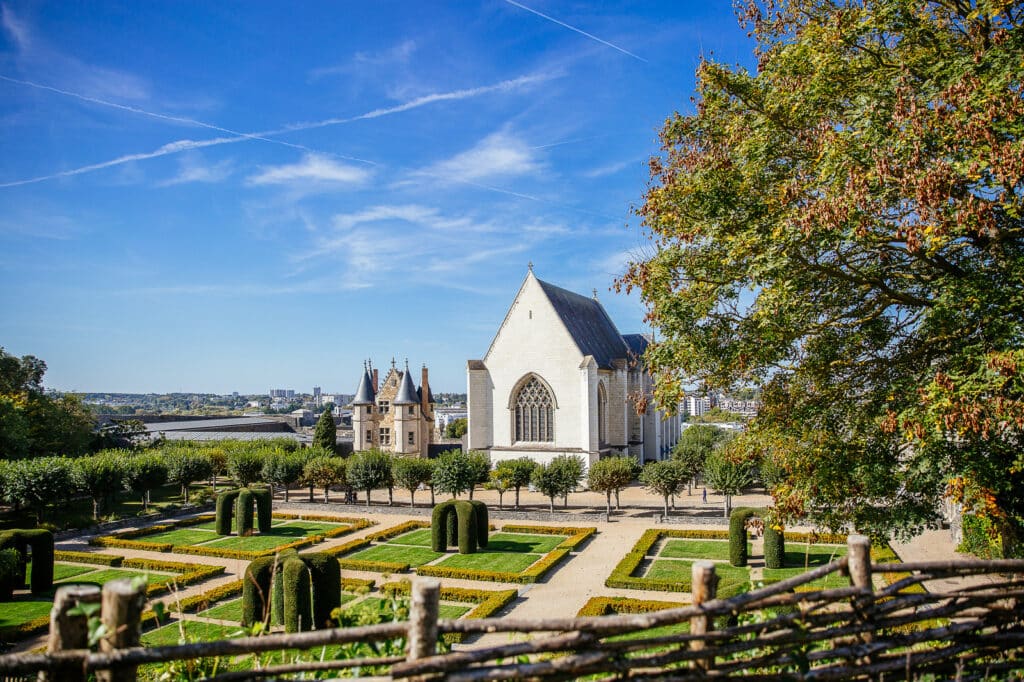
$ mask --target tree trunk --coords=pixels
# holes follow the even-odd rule
[[[310,484],[309,489],[309,502],[313,503],[314,499],[314,488],[313,484]]]
[[[366,507],[369,508],[371,502],[370,497],[371,489],[367,489],[366,492]]]
[[[502,504],[503,496],[503,491],[498,491],[499,497],[499,510],[503,510],[503,502]]]
[[[563,495],[563,508],[567,508],[568,504],[567,499],[568,501],[568,493],[567,493]]]
[[[393,488],[389,487],[388,490],[388,506],[392,506],[393,504]]]
[[[615,497],[615,506],[616,510],[620,510],[620,501],[619,497],[620,491],[619,489],[615,489],[614,493]]]
[[[470,486],[469,491],[469,500],[473,500],[474,490],[475,486]]]
[[[184,504],[188,504],[189,500],[189,493],[188,486],[187,484],[182,487],[183,496],[184,500]]]
[[[611,491],[606,491],[606,522],[610,522],[611,510]]]
[[[553,513],[554,509],[554,501],[555,497],[552,496],[548,498],[550,503],[549,508],[550,513]]]
[[[329,486],[325,485],[324,488],[324,502],[326,505],[329,501]]]
[[[724,495],[724,512],[723,516],[728,519],[731,509],[731,495]]]
[[[671,507],[674,511],[676,509],[674,497],[674,493],[673,495],[670,495]]]
[[[98,514],[99,506],[97,497],[92,499],[93,511],[93,519],[97,521],[99,517]]]
[[[665,494],[664,499],[664,517],[667,519],[669,515],[669,496]]]
[[[430,485],[431,504],[432,508],[435,504],[435,494],[434,487]]]
[[[141,499],[143,506],[143,510],[146,511],[148,510],[148,491],[146,491],[141,495]]]
[[[413,508],[415,505],[415,488],[410,488],[409,487],[411,500],[410,501],[410,508]]]
[[[216,474],[212,474],[211,477],[210,481],[212,489],[213,492],[216,493]]]
[[[514,508],[515,510],[519,510],[519,504],[520,486],[516,486],[515,489],[515,504]]]
[[[289,488],[287,484],[285,484],[284,489],[284,501],[287,503],[289,500]]]

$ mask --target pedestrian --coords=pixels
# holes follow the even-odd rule
[[[703,488],[702,497],[702,502],[706,504],[707,502],[707,491],[706,487]]]

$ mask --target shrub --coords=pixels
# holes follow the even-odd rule
[[[341,606],[341,574],[339,561],[335,556],[321,552],[299,555],[309,569],[313,596],[312,613],[313,623],[316,628],[330,627],[332,621],[331,612]]]
[[[406,533],[410,531],[422,528],[429,527],[429,523],[423,521],[411,520],[386,529],[369,534],[365,536],[367,540],[376,541],[383,541]]]
[[[259,488],[251,490],[256,503],[257,519],[257,524],[258,528],[261,533],[267,533],[271,531],[272,525],[272,490],[268,488]]]
[[[764,532],[764,546],[765,564],[767,568],[775,569],[784,567],[785,547],[785,536],[783,530],[778,530],[770,524],[766,522]]]
[[[761,512],[757,509],[744,507],[740,507],[733,510],[730,515],[729,539],[730,543],[730,563],[734,566],[746,566],[748,562],[747,549],[747,538],[746,521]]]
[[[55,553],[55,561],[61,561],[91,564],[112,567],[120,566],[124,558],[119,555],[106,554],[90,552],[83,552],[63,550],[57,550]]]
[[[219,535],[230,535],[232,531],[232,520],[235,509],[236,501],[240,494],[240,490],[231,490],[219,493],[216,504],[216,533]]]
[[[276,563],[275,557],[264,557],[253,560],[247,567],[243,576],[242,609],[241,626],[246,627],[265,621],[269,615],[269,610],[272,580],[272,576]]]
[[[312,629],[312,609],[310,572],[304,561],[296,556],[284,560],[281,575],[284,597],[284,623],[285,631],[291,633],[306,631]]]
[[[255,507],[255,501],[252,492],[249,488],[242,488],[239,492],[236,502],[235,510],[237,534],[240,537],[252,535],[254,530],[253,526]]]
[[[432,478],[434,469],[434,461],[417,457],[394,457],[392,464],[393,474],[395,482],[401,487],[410,492],[410,507],[414,507],[414,497],[419,486],[429,484]]]
[[[18,555],[20,582],[24,582],[25,567],[28,561],[28,551],[30,547],[33,566],[30,589],[33,594],[41,594],[49,591],[53,585],[54,563],[54,539],[51,531],[44,529],[13,529],[0,532],[0,550],[7,549],[14,549]]]
[[[471,554],[476,553],[478,546],[476,509],[471,502],[459,500],[454,503],[458,524],[458,548],[460,554]]]
[[[624,597],[592,597],[577,614],[578,617],[601,616],[616,614],[640,614],[687,606],[687,603],[650,600],[642,600]]]
[[[372,490],[384,488],[391,489],[394,484],[392,470],[391,456],[387,453],[379,450],[369,450],[353,454],[346,463],[345,476],[347,483],[354,488],[365,491],[367,508],[370,506],[370,495]]]
[[[15,549],[0,549],[0,601],[8,601],[12,599],[14,590],[22,587],[24,583],[24,577],[21,570],[21,565],[19,552]]]
[[[263,453],[254,449],[240,449],[231,453],[228,458],[227,469],[229,474],[240,487],[247,487],[261,479],[265,457]]]

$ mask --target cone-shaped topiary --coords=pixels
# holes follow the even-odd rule
[[[487,507],[485,503],[479,500],[472,500],[468,501],[473,505],[475,511],[476,521],[477,545],[481,548],[487,548],[489,536],[489,516]]]
[[[232,530],[232,521],[236,500],[239,495],[240,490],[231,490],[220,493],[217,498],[216,505],[216,512],[215,527],[217,535],[230,535]]]
[[[243,627],[249,627],[257,623],[264,622],[269,615],[268,610],[270,603],[272,577],[276,564],[276,557],[261,557],[250,562],[245,571],[243,581],[242,604],[242,612],[241,623]]]
[[[313,596],[313,625],[318,628],[330,627],[332,623],[332,612],[341,605],[341,578],[340,563],[336,556],[323,552],[315,552],[301,555],[309,569]]]
[[[729,541],[730,545],[730,563],[734,566],[746,566],[748,562],[746,520],[758,513],[757,509],[745,507],[734,508],[730,515]]]
[[[24,585],[26,569],[29,559],[29,549],[31,549],[32,572],[30,589],[33,595],[49,591],[53,587],[54,571],[54,539],[51,531],[44,529],[13,529],[0,532],[0,549],[12,549],[18,551],[19,565],[16,581],[20,585]]]
[[[766,523],[764,531],[764,546],[765,566],[770,569],[781,568],[785,565],[785,560],[784,532],[773,527]]]
[[[255,502],[253,494],[251,490],[247,488],[241,488],[236,503],[236,508],[235,512],[237,532],[238,536],[249,536],[253,534],[254,527],[253,526],[255,506]]]
[[[312,629],[312,610],[310,572],[305,562],[298,555],[283,560],[281,577],[284,595],[284,623],[285,631],[290,633],[306,631]]]
[[[478,547],[477,538],[477,534],[476,511],[472,503],[467,500],[457,500],[455,506],[458,524],[458,537],[457,541],[460,554],[471,554],[476,553]]]
[[[261,534],[271,532],[272,524],[272,490],[269,488],[259,488],[251,490],[255,499],[257,514],[257,526]]]

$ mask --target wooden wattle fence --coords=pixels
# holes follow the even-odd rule
[[[165,647],[139,648],[139,622],[144,596],[128,582],[112,581],[102,591],[63,587],[55,600],[48,650],[46,654],[14,654],[0,657],[0,677],[75,682],[94,672],[100,682],[136,680],[139,666],[188,659],[237,656],[336,644],[405,641],[403,656],[298,662],[218,674],[212,680],[278,679],[313,673],[319,676],[355,675],[357,679],[478,680],[645,679],[812,680],[880,680],[917,679],[926,674],[953,680],[1021,679],[1024,674],[1024,560],[871,564],[867,537],[850,535],[847,557],[793,578],[726,599],[716,599],[714,562],[694,562],[692,605],[644,614],[548,619],[491,618],[476,620],[438,620],[440,585],[433,578],[413,581],[409,622],[291,634],[276,634]],[[66,613],[78,601],[100,601],[108,635],[95,653],[83,649],[86,631],[84,618]],[[464,647],[448,653],[437,653],[437,639],[453,631],[466,634],[507,633],[509,641],[497,645]],[[923,591],[914,587],[935,579],[987,575],[987,579],[952,589]],[[849,577],[849,587],[801,592],[801,587],[838,571]],[[684,633],[667,634],[651,629],[687,623]],[[872,573],[888,574],[885,588],[875,590]]]

